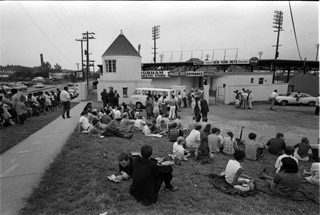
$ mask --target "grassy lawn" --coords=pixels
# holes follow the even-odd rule
[[[218,174],[223,170],[230,157],[221,154],[215,157],[212,164],[201,164],[191,159],[174,168],[173,185],[179,186],[180,190],[174,193],[168,193],[160,190],[158,202],[154,206],[146,207],[138,204],[128,192],[131,181],[123,182],[118,184],[108,181],[107,176],[118,172],[117,157],[123,151],[129,152],[139,151],[142,145],[149,144],[153,146],[153,157],[163,157],[172,152],[172,143],[165,137],[161,138],[145,137],[140,132],[136,132],[131,140],[112,137],[113,138],[100,139],[75,132],[70,138],[43,177],[39,185],[27,200],[25,208],[19,213],[24,215],[35,214],[97,214],[105,212],[109,214],[285,214],[319,214],[319,205],[310,201],[298,202],[268,195],[263,193],[250,197],[243,197],[228,195],[214,189],[207,175],[213,173]],[[263,111],[268,109],[267,105],[262,105],[251,111],[236,110],[231,106],[210,106],[209,122],[224,129],[224,132],[231,129],[238,136],[239,126],[245,124],[244,138],[249,131],[256,132],[262,142],[274,136],[276,131],[284,131],[288,144],[294,141],[300,141],[300,136],[309,134],[310,141],[318,137],[314,136],[318,131],[318,118],[306,127],[306,131],[301,129],[305,127],[303,120],[309,121],[315,118],[310,112],[311,108],[303,109],[293,107],[297,112],[291,111],[290,107],[277,107],[277,111],[271,112]],[[245,161],[242,165],[248,174],[256,178],[257,184],[261,185],[265,182],[259,178],[259,171],[266,167],[270,172],[273,168],[276,157],[267,153],[265,163]],[[181,113],[185,123],[191,119],[190,109],[184,109]],[[300,171],[311,166],[311,162],[300,163]],[[310,191],[315,188],[308,184],[303,184],[301,188]],[[300,134],[291,134],[295,129],[299,130]],[[101,103],[94,103],[98,109]],[[297,118],[292,119],[291,113]],[[279,129],[284,126],[284,130]]]
[[[11,126],[3,128],[0,129],[0,138],[1,142],[0,147],[0,154],[1,154],[8,150],[34,133],[54,120],[62,114],[62,108],[58,108],[58,110],[56,111],[47,111],[45,116],[42,112],[39,116],[28,118],[23,125],[19,125]],[[71,108],[78,104],[77,102],[71,102]]]

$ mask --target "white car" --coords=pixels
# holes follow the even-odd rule
[[[70,95],[71,99],[72,99],[78,96],[79,95],[77,91],[75,90],[77,89],[68,89],[68,91]]]
[[[285,106],[285,105],[292,104],[298,104],[297,97],[298,92],[291,92],[284,95],[280,95],[276,97],[276,103],[278,103]],[[304,105],[314,106],[316,103],[316,97],[314,97],[310,95],[305,93],[301,93],[300,103],[301,103]]]
[[[44,88],[46,86],[42,83],[37,83],[35,86],[35,88]]]

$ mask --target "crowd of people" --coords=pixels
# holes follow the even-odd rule
[[[35,117],[41,115],[41,114],[45,115],[49,111],[57,111],[61,107],[62,103],[60,97],[61,92],[59,89],[48,91],[42,91],[31,93],[27,93],[21,90],[12,89],[8,92],[4,91],[0,96],[0,127],[13,126],[19,124],[24,124],[27,119],[31,117]]]
[[[173,141],[172,150],[168,156],[169,160],[151,158],[153,148],[149,145],[143,146],[139,155],[132,155],[128,153],[121,153],[118,158],[119,164],[119,174],[115,177],[117,181],[133,178],[129,193],[139,202],[145,205],[155,204],[161,186],[164,182],[166,191],[177,191],[178,187],[171,185],[173,165],[191,159],[201,162],[213,162],[218,153],[231,157],[222,173],[226,181],[236,189],[243,191],[255,190],[255,179],[251,176],[247,175],[245,170],[240,164],[245,160],[265,163],[265,154],[269,153],[277,156],[273,176],[265,170],[261,171],[260,177],[270,184],[270,189],[274,195],[293,196],[303,181],[319,185],[319,144],[310,144],[307,137],[302,138],[300,143],[289,147],[285,142],[283,133],[278,133],[266,143],[258,142],[256,133],[251,132],[246,139],[242,141],[234,137],[233,131],[228,131],[224,134],[220,128],[214,127],[208,121],[207,113],[210,109],[200,102],[205,101],[202,97],[190,93],[191,97],[190,107],[193,111],[192,122],[184,126],[176,111],[179,107],[179,100],[172,94],[167,107],[161,108],[159,98],[149,95],[149,103],[152,99],[153,108],[155,103],[160,110],[152,111],[146,110],[146,118],[142,115],[141,110],[131,109],[124,103],[119,106],[113,106],[108,103],[100,110],[93,109],[91,103],[87,104],[82,113],[79,122],[79,131],[84,133],[95,134],[100,138],[111,136],[123,138],[131,138],[135,132],[141,132],[147,136],[166,137],[168,141]],[[303,171],[304,180],[299,171],[299,162],[309,161],[309,150],[312,150],[312,159],[315,160],[310,169]],[[207,110],[203,113],[201,109]]]
[[[234,91],[235,95],[235,107],[238,109],[252,109],[253,95],[252,91],[248,89],[242,88],[242,90],[241,91],[237,90]]]

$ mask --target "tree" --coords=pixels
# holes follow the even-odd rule
[[[61,72],[62,70],[62,68],[57,62],[54,66],[54,72]]]

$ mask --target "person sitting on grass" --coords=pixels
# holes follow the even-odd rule
[[[194,128],[186,138],[186,145],[188,152],[189,150],[191,154],[194,155],[195,159],[198,155],[198,149],[200,145],[201,139],[200,133],[201,127],[201,125],[196,125],[195,130]]]
[[[123,113],[122,118],[120,122],[119,129],[119,131],[130,132],[134,132],[135,126],[134,128],[135,122],[135,120],[130,120],[128,117],[128,113],[124,112],[126,113]]]
[[[283,154],[283,150],[286,148],[286,144],[284,140],[284,134],[282,133],[277,133],[275,138],[270,139],[266,144],[268,152],[274,155],[276,155],[278,156]]]
[[[127,153],[123,152],[118,156],[119,167],[119,171],[120,175],[117,176],[117,178],[119,181],[123,180],[127,180],[131,178],[133,178],[133,173],[134,157]]]
[[[199,154],[197,158],[197,160],[202,161],[200,160],[208,159],[209,157],[209,152],[208,137],[211,133],[211,124],[206,124],[205,128],[202,130],[201,128],[200,135],[200,139]]]
[[[86,133],[90,133],[89,132],[92,126],[89,122],[88,117],[88,112],[86,111],[82,111],[82,113],[80,115],[78,126],[78,132]]]
[[[110,111],[109,109],[105,109],[103,107],[99,113],[99,118],[101,123],[106,124],[110,123],[112,119],[110,116]]]
[[[236,150],[234,154],[234,159],[230,159],[227,164],[224,172],[222,172],[222,175],[224,175],[227,183],[233,185],[233,188],[238,189],[242,191],[246,191],[253,190],[254,188],[254,178],[244,174],[243,173],[244,170],[240,164],[240,163],[244,161],[246,156],[244,151]]]
[[[174,142],[173,147],[173,153],[171,157],[174,159],[183,160],[187,160],[187,157],[191,155],[189,153],[183,146],[185,143],[185,138],[182,136],[180,136],[178,137],[176,142]]]
[[[98,119],[94,118],[92,121],[92,127],[89,131],[89,136],[96,134],[97,134],[99,138],[110,137],[116,137],[125,138],[129,139],[133,137],[133,134],[127,135],[117,130],[118,129],[109,128],[108,125],[102,124]]]
[[[188,125],[188,129],[190,133],[194,128],[195,130],[195,128],[198,123],[196,120],[196,118],[194,115],[192,118],[192,123],[191,121]]]
[[[282,161],[281,160],[285,157],[290,157],[294,159],[295,161],[296,159],[297,164],[299,163],[298,159],[297,159],[294,157],[293,156],[295,150],[294,149],[292,146],[286,146],[285,151],[284,149],[284,154],[280,155],[277,159],[275,163],[276,172],[277,174],[280,170],[282,165]]]
[[[164,135],[166,135],[168,133],[168,129],[167,125],[164,120],[161,120],[160,123],[159,127],[158,125],[159,134]]]
[[[129,193],[140,203],[144,205],[151,205],[157,202],[158,198],[158,194],[162,184],[164,181],[165,187],[165,191],[176,191],[180,188],[172,186],[171,181],[173,178],[172,174],[173,170],[172,165],[175,163],[168,161],[162,162],[160,165],[156,159],[151,158],[153,149],[151,145],[143,145],[141,148],[141,157],[137,157],[134,163],[133,168],[133,178],[132,183],[130,187]]]
[[[249,136],[249,140],[245,141],[245,150],[246,158],[247,160],[263,162],[262,157],[264,156],[265,152],[265,146],[262,144],[256,141],[256,139],[257,135],[254,133],[249,133],[248,138]]]
[[[173,122],[175,123],[170,124],[169,127],[169,134],[168,132],[169,139],[172,143],[173,142],[177,141],[177,139],[179,136],[183,136],[183,132],[179,129],[177,123]]]
[[[222,147],[222,141],[221,137],[217,136],[220,134],[220,129],[214,127],[213,129],[212,127],[212,133],[209,135],[208,136],[209,155],[211,159],[212,158],[214,157],[214,153],[219,153]]]
[[[233,133],[231,132],[227,132],[227,137],[224,137],[223,140],[223,144],[222,142],[223,147],[222,152],[225,154],[229,155],[233,155],[236,149],[237,151],[238,147],[238,146],[236,141],[234,137],[233,139]]]
[[[146,123],[143,119],[143,118],[140,114],[136,120],[135,121],[135,125],[134,123],[135,129],[136,130],[140,130],[140,132],[143,128],[143,127]]]
[[[317,163],[313,163],[311,166],[311,167],[310,171],[305,170],[303,171],[303,175],[306,176],[305,178],[309,183],[313,184],[320,185],[320,179],[319,174],[320,168],[320,164],[318,161]]]
[[[282,161],[282,165],[280,171],[273,177],[269,176],[265,171],[265,170],[261,173],[261,177],[260,178],[266,179],[267,183],[268,183],[271,190],[274,195],[280,195],[288,197],[293,197],[296,192],[299,188],[301,184],[302,178],[299,172],[297,161],[290,157],[285,157],[280,161]]]
[[[309,143],[309,139],[307,137],[303,137],[300,143],[294,145],[295,150],[294,155],[294,157],[301,161],[309,161],[308,152],[311,148],[310,144]]]

